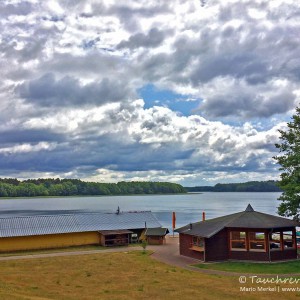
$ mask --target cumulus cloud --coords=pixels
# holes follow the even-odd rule
[[[117,46],[118,49],[127,48],[132,49],[141,47],[152,48],[159,46],[163,41],[165,36],[165,34],[161,31],[156,28],[152,28],[149,32],[148,34],[140,33],[130,36],[129,40],[127,41],[123,41],[119,44]]]
[[[7,17],[13,15],[20,15],[22,16],[30,14],[32,11],[33,7],[32,3],[25,1],[20,2],[11,4],[6,2],[7,1],[4,1],[0,3],[0,15],[3,17]]]
[[[206,114],[211,117],[220,117],[231,116],[240,117],[241,119],[258,118],[266,118],[276,114],[283,114],[288,111],[292,110],[295,106],[296,100],[300,100],[295,92],[297,88],[287,80],[275,79],[263,84],[256,84],[255,89],[249,86],[245,80],[239,80],[228,77],[218,77],[211,81],[203,87],[202,92],[204,100],[200,106],[198,111]]]
[[[278,128],[282,128],[299,102],[299,49],[298,33],[300,25],[297,2],[257,0],[205,1],[176,1],[160,3],[156,1],[64,1],[2,1],[0,5],[0,71],[0,164],[6,175],[34,176],[53,175],[109,180],[128,179],[170,180],[195,185],[197,181],[210,182],[257,178],[277,177],[277,168],[272,158],[275,153],[274,143],[278,140]],[[161,98],[169,91],[168,99],[137,100],[138,91],[149,85],[161,90]],[[198,105],[189,115],[182,116],[184,101],[193,98]],[[169,96],[178,94],[182,101],[176,105],[176,112],[167,107],[168,103],[178,101]]]
[[[130,90],[124,83],[117,80],[113,81],[107,78],[102,79],[101,81],[83,85],[75,78],[70,76],[66,76],[57,81],[53,73],[48,73],[37,79],[21,84],[15,89],[19,93],[20,97],[26,99],[28,102],[43,106],[75,106],[89,104],[100,105],[109,102],[114,102],[126,100],[130,94]]]
[[[217,122],[211,122],[199,116],[182,117],[169,109],[161,107],[144,109],[142,100],[138,100],[129,105],[108,105],[103,108],[69,112],[63,116],[59,113],[46,117],[35,118],[23,124],[24,128],[38,132],[51,124],[53,135],[58,132],[65,137],[52,148],[39,147],[33,144],[34,153],[27,144],[17,146],[15,152],[6,147],[0,153],[0,160],[4,167],[10,165],[24,171],[31,165],[35,165],[36,172],[71,172],[71,174],[84,170],[85,178],[97,176],[98,169],[106,169],[112,172],[124,172],[125,178],[140,176],[151,171],[148,175],[155,174],[153,178],[170,178],[172,173],[182,175],[174,177],[175,182],[179,177],[183,180],[190,178],[189,173],[196,177],[206,172],[243,172],[256,170],[258,172],[275,172],[275,166],[270,164],[270,158],[274,153],[274,143],[278,137],[277,126],[268,131],[260,132],[254,129],[250,124],[242,127],[234,127]],[[12,158],[8,160],[7,153]],[[155,177],[161,172],[160,177]]]

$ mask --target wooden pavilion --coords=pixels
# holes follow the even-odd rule
[[[180,254],[186,256],[205,261],[236,260],[267,261],[274,261],[292,259],[297,259],[296,228],[300,223],[292,220],[255,211],[249,203],[245,211],[196,223],[192,223],[178,229],[174,230],[179,233],[180,250]]]

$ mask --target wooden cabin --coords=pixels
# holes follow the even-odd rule
[[[117,213],[79,213],[67,214],[45,215],[0,217],[0,252],[7,252],[11,251],[67,247],[71,246],[88,245],[117,246],[126,245],[132,242],[136,242],[145,230],[147,223],[147,228],[157,228],[162,226],[153,214],[149,211],[122,212],[118,209]]]
[[[205,261],[223,261],[227,260],[262,261],[277,261],[297,258],[296,227],[300,226],[299,222],[288,219],[254,211],[250,203],[245,211],[221,217],[190,224],[174,230],[179,233],[180,253],[182,255]]]
[[[146,240],[149,245],[161,245],[165,244],[166,240],[165,237],[169,232],[170,231],[166,228],[162,228],[161,227],[157,228],[147,228],[144,235],[145,235]]]

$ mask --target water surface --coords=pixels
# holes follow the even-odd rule
[[[52,214],[61,213],[84,212],[112,212],[116,211],[119,205],[121,211],[138,211],[151,210],[164,227],[171,228],[172,220],[172,211],[175,211],[177,219],[176,228],[192,222],[200,221],[202,218],[202,212],[205,211],[207,219],[216,217],[245,210],[246,206],[250,203],[255,210],[266,213],[277,215],[277,207],[280,203],[277,199],[281,193],[220,193],[208,192],[199,194],[159,195],[110,196],[88,197],[60,197],[38,198],[24,198],[6,199],[0,200],[0,209],[2,217],[14,215]]]

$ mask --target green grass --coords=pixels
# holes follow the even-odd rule
[[[197,299],[210,300],[230,300],[234,299],[241,300],[268,300],[272,298],[290,300],[300,296],[299,292],[280,292],[272,295],[268,292],[254,292],[250,293],[240,292],[239,276],[209,275],[164,264],[152,259],[150,251],[144,254],[140,250],[123,253],[102,253],[78,256],[53,257],[34,259],[27,259],[15,261],[0,261],[0,299],[14,300],[72,300],[76,299],[85,300],[99,299],[104,300],[138,300],[142,299],[173,300],[193,300]],[[279,283],[282,287],[290,285]]]
[[[66,252],[82,251],[95,250],[105,250],[109,248],[97,245],[86,245],[84,246],[75,246],[62,248],[46,249],[26,250],[18,251],[6,252],[0,253],[0,257],[16,256],[25,255],[45,254],[49,253]]]
[[[296,261],[291,261],[279,263],[263,263],[241,262],[227,262],[207,264],[199,264],[193,266],[203,269],[209,269],[241,273],[267,274],[300,274],[300,260]]]

